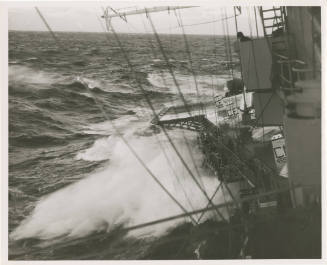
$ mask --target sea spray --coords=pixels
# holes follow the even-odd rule
[[[91,159],[90,154],[93,154],[95,160],[99,159],[97,151],[101,158],[109,159],[107,166],[102,170],[92,174],[80,181],[55,192],[40,200],[31,215],[18,226],[9,236],[13,239],[32,238],[49,239],[60,236],[77,237],[82,237],[93,232],[101,230],[109,231],[119,225],[130,226],[182,213],[181,209],[170,199],[145,170],[118,136],[111,136],[106,139],[98,140],[90,149],[90,153],[84,152],[76,156],[80,159]],[[128,141],[155,175],[186,209],[191,210],[207,206],[207,200],[194,183],[163,134],[141,137],[134,134],[128,136]],[[186,148],[185,143],[180,130],[173,130],[170,134],[182,155],[194,174],[196,172]],[[177,219],[174,223],[170,222],[139,230],[135,230],[132,234],[140,236],[144,234],[160,235],[173,225],[185,221]],[[218,182],[217,178],[207,175],[204,169],[200,168],[202,180],[209,195],[213,194]],[[187,139],[191,141],[193,154],[196,158],[197,167],[201,167],[202,155],[196,146],[196,134],[192,132],[187,132]],[[169,158],[172,169],[167,164],[161,145]],[[217,194],[214,202],[221,202],[221,194]],[[103,157],[104,152],[109,155]]]
[[[86,253],[95,259],[107,257],[112,259],[135,258],[133,254],[123,252],[136,251],[135,245],[125,245],[118,247],[119,256],[109,254],[104,256],[102,251],[108,252],[108,246],[101,240],[96,245],[92,239],[95,230],[110,238],[112,233],[104,234],[106,230],[112,230],[118,223],[126,226],[182,212],[155,183],[116,136],[92,99],[91,89],[101,102],[110,119],[114,120],[124,134],[131,128],[148,127],[153,116],[135,82],[126,71],[126,63],[113,39],[111,46],[106,42],[104,34],[94,33],[59,33],[66,49],[55,49],[56,45],[48,32],[29,32],[9,31],[9,94],[9,180],[8,225],[10,234],[8,251],[10,259],[84,259]],[[177,181],[151,131],[143,130],[133,135],[125,135],[152,169],[164,183],[187,209],[192,209],[184,195],[184,190],[195,209],[206,206],[207,202],[181,164],[164,137],[160,135],[182,185]],[[165,62],[154,62],[147,34],[120,34],[121,38],[138,73],[138,77],[158,112],[165,107],[182,103],[171,76],[166,69]],[[223,81],[230,78],[227,67],[219,63],[225,60],[224,37],[194,36],[188,37],[192,55],[192,62],[195,70],[202,102],[211,102],[215,93],[223,93]],[[175,75],[187,102],[198,102],[193,77],[186,67],[183,35],[161,35],[163,42],[175,44],[167,47]],[[49,238],[62,234],[61,242],[45,251],[34,252],[35,240],[17,241],[11,239],[32,237]],[[139,233],[160,234],[175,226],[177,221],[134,231]],[[174,141],[190,166],[191,162],[185,149],[185,143],[175,129],[168,132],[174,137]],[[202,179],[209,194],[215,189],[218,182],[215,177],[209,177],[201,170]],[[66,235],[78,237],[77,241],[85,242],[87,247],[83,248],[78,244],[74,250],[67,249]],[[197,162],[201,165],[201,151],[196,148],[193,133],[186,132]],[[25,139],[43,139],[36,144],[32,141],[17,141]],[[49,139],[63,139],[64,142],[49,141]],[[53,245],[53,239],[41,243]],[[114,239],[110,243],[120,244],[120,240]],[[62,248],[65,255],[58,253],[58,248]],[[215,202],[220,202],[220,191]],[[82,77],[84,82],[78,81],[76,77]],[[96,46],[97,54],[92,51]],[[145,122],[140,124],[135,119]]]

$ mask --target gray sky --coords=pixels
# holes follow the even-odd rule
[[[147,8],[155,6],[174,5],[174,2],[143,2],[136,1],[132,2],[114,2],[101,4],[100,2],[86,3],[69,3],[71,4],[57,2],[55,5],[50,3],[37,3],[37,5],[51,27],[55,31],[65,31],[98,32],[103,31],[98,18],[102,15],[101,6],[105,7],[109,5],[115,9],[119,9],[128,7]],[[230,6],[227,7],[221,6],[221,3],[212,3],[193,8],[183,9],[179,11],[183,21],[185,32],[188,34],[207,34],[220,35],[228,31],[223,29],[222,21],[199,25],[192,25],[215,20],[220,20],[222,16],[233,16],[233,8]],[[27,30],[42,31],[47,29],[36,12],[34,8],[35,4],[24,3],[14,7],[9,8],[9,30]],[[145,15],[135,15],[127,17],[128,23],[119,18],[113,19],[113,24],[117,32],[142,33],[151,31],[149,22]],[[177,34],[182,32],[178,24],[177,19],[174,12],[165,12],[150,14],[159,33]],[[247,35],[251,35],[250,27],[253,35],[256,35],[256,30],[253,7],[242,7],[242,14],[238,18],[238,23],[239,31],[243,31]],[[234,18],[228,19],[228,26],[229,34],[235,35],[236,33]],[[261,32],[261,23],[258,19],[259,31],[259,35]]]

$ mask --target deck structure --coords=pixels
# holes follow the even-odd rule
[[[152,124],[157,125],[164,126],[168,128],[180,128],[199,132],[205,130],[209,130],[216,131],[219,129],[215,124],[217,120],[215,106],[211,103],[207,103],[204,110],[204,104],[197,104],[189,105],[187,110],[185,106],[173,106],[165,108],[158,113],[158,118],[153,118],[151,121]]]

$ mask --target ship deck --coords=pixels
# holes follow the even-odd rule
[[[153,124],[160,125],[164,125],[167,127],[172,127],[183,128],[191,130],[199,131],[204,126],[213,128],[217,128],[216,124],[223,120],[222,118],[218,119],[216,112],[216,108],[214,103],[208,103],[204,104],[196,104],[188,105],[187,107],[183,106],[174,106],[168,107],[160,111],[158,115],[158,119],[154,118],[151,122]]]
[[[185,106],[173,106],[162,109],[158,114],[158,119],[153,118],[151,122],[153,124],[160,125],[164,125],[167,127],[173,127],[182,128],[199,131],[204,127],[202,126],[210,127],[217,130],[219,125],[224,124],[234,125],[235,127],[235,122],[239,122],[242,120],[241,113],[240,113],[232,118],[227,119],[219,114],[217,112],[217,108],[213,102],[208,103],[187,105],[187,109]],[[252,132],[252,138],[255,140],[266,141],[270,141],[272,136],[280,131],[280,128],[277,126],[272,126],[258,127],[254,126]]]
[[[152,119],[151,123],[156,125],[163,126],[167,128],[178,128],[201,132],[203,131],[215,137],[220,125],[225,124],[230,124],[230,137],[237,137],[237,132],[234,136],[233,129],[239,130],[242,127],[246,127],[250,126],[241,124],[242,117],[240,112],[239,114],[227,119],[219,115],[219,109],[217,114],[217,108],[214,103],[209,103],[205,104],[195,104],[187,106],[174,106],[165,108],[159,113],[157,118]],[[249,145],[252,149],[260,143],[261,144],[271,142],[272,136],[280,132],[280,128],[276,126],[259,127],[253,126],[251,129],[252,139],[252,143]],[[284,172],[282,176],[286,177]],[[286,169],[282,169],[283,173]]]

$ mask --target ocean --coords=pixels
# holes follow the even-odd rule
[[[120,48],[112,34],[107,39],[104,33],[77,33],[57,32],[61,45],[57,44],[48,32],[26,32],[10,31],[9,36],[9,241],[9,259],[20,260],[110,259],[195,258],[192,253],[196,246],[190,246],[187,255],[180,248],[186,247],[183,239],[167,247],[159,247],[168,235],[189,235],[191,222],[186,218],[124,233],[119,232],[120,228],[131,226],[182,213],[180,208],[168,197],[134,157],[121,138],[121,133],[154,174],[187,210],[191,210],[206,207],[207,201],[190,177],[162,132],[150,124],[153,114],[146,102],[143,92],[137,87],[140,82],[157,112],[166,107],[183,104],[153,34],[118,34],[135,69],[136,81],[130,72]],[[213,102],[213,96],[224,92],[225,82],[231,78],[226,62],[226,54],[223,36],[205,36],[187,35],[193,64],[197,78],[200,98],[197,97],[196,88],[189,66],[183,35],[160,35],[170,65],[187,102]],[[198,174],[199,179],[209,195],[213,193],[219,183],[216,177],[202,166],[203,156],[195,132],[171,128],[168,133],[192,171]],[[213,202],[221,202],[223,196],[218,193]],[[213,217],[209,214],[201,220],[206,221]],[[190,156],[186,141],[192,147]]]

